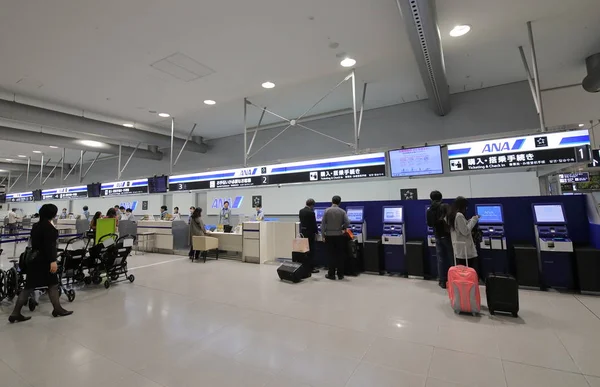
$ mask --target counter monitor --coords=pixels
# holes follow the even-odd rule
[[[33,196],[33,200],[36,201],[41,201],[43,200],[42,191],[41,189],[36,189],[38,190],[33,190],[32,194]]]
[[[318,222],[322,222],[323,216],[326,209],[327,208],[315,208],[314,211],[315,211],[316,221]]]
[[[87,185],[87,192],[88,198],[97,198],[101,196],[101,184],[99,183],[92,183]]]
[[[403,223],[403,209],[402,205],[397,207],[383,207],[383,223]]]
[[[349,219],[351,223],[362,223],[364,220],[364,208],[362,207],[349,207],[345,209],[347,210],[346,211]]]
[[[166,193],[168,190],[168,176],[163,175],[161,176],[157,176],[149,177],[148,180],[148,193],[152,194],[153,193]]]
[[[488,205],[476,205],[476,214],[480,216],[479,223],[482,224],[504,224],[503,217],[502,205],[498,204],[492,204]]]
[[[442,174],[443,172],[441,149],[439,145],[431,146],[393,150],[389,152],[389,158],[391,177],[404,177],[424,175],[429,175]]]
[[[566,220],[562,204],[533,204],[534,215],[534,219],[536,224],[562,224],[566,223]]]

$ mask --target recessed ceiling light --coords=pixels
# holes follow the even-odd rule
[[[346,57],[348,58],[343,59],[340,63],[341,66],[346,67],[351,67],[355,65],[356,64],[356,60]]]
[[[28,156],[24,155],[18,155],[18,157],[22,158],[26,158]]]
[[[469,25],[457,25],[449,32],[450,36],[454,37],[458,37],[462,36],[466,34],[471,30],[471,26]]]
[[[206,100],[203,102],[207,105],[214,105],[217,103],[213,100]]]
[[[101,142],[90,140],[79,140],[79,143],[86,146],[91,147],[100,148],[105,146],[107,144],[105,144]]]
[[[159,116],[165,118],[171,117],[170,116],[170,114],[166,113],[158,113]]]
[[[262,87],[267,89],[271,89],[275,87],[275,84],[273,82],[267,81],[262,84]]]
[[[134,125],[130,123],[126,123],[122,125],[129,128],[133,128],[134,126]]]
[[[55,146],[48,146],[53,149],[57,149],[59,147]]]
[[[41,151],[35,150],[31,152],[38,154],[43,153]]]
[[[577,126],[581,127],[584,127],[584,124],[580,124]]]

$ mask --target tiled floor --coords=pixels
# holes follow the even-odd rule
[[[42,299],[39,309],[32,313],[33,319],[25,323],[11,325],[5,322],[12,305],[4,300],[0,308],[0,386],[15,387],[97,387],[267,386],[272,387],[300,386],[439,387],[600,387],[600,298],[528,291],[520,291],[521,311],[519,318],[483,315],[479,317],[456,315],[451,310],[446,294],[432,282],[366,275],[335,282],[324,279],[322,273],[303,283],[295,285],[279,282],[273,266],[262,266],[222,260],[191,264],[186,258],[150,254],[130,257],[131,266],[137,266],[135,284],[121,283],[110,288],[94,287],[79,290],[75,302],[68,305],[76,314],[63,319],[52,319],[48,300]]]

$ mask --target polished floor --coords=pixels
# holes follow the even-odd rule
[[[76,314],[62,319],[51,318],[49,302],[43,297],[37,311],[23,313],[33,316],[32,321],[10,325],[6,321],[12,303],[2,302],[0,312],[0,386],[15,387],[102,387],[264,386],[275,387],[298,386],[447,387],[600,387],[600,298],[521,290],[521,318],[493,317],[485,313],[478,317],[455,315],[450,308],[446,294],[432,282],[367,275],[335,282],[324,279],[322,273],[303,283],[295,285],[279,282],[273,266],[261,266],[225,260],[193,263],[182,257],[150,254],[130,257],[137,281],[116,284],[108,290],[98,286],[79,290],[75,301],[68,305]]]

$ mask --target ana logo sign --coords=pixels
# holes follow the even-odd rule
[[[511,151],[519,150],[523,145],[526,139],[517,139],[511,147],[509,141],[502,141],[486,143],[483,148],[482,153],[491,153]]]
[[[241,175],[244,176],[252,176],[253,174],[253,169],[251,168],[249,169],[242,169],[240,172]]]
[[[138,201],[133,201],[131,202],[121,202],[120,205],[121,206],[125,208],[125,209],[129,209],[129,208],[133,211],[135,211],[137,207],[138,203]]]
[[[237,209],[241,207],[244,197],[242,196],[238,196],[233,199],[231,198],[216,198],[214,199],[211,207],[217,209],[221,209],[223,206],[225,201],[228,201],[230,205],[230,208],[235,209]]]

